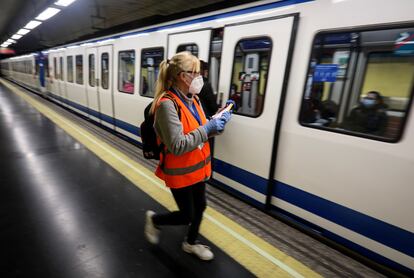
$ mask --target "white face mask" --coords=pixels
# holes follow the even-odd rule
[[[189,93],[193,95],[199,94],[204,84],[202,76],[198,76],[194,78],[193,79],[190,85],[189,89]]]

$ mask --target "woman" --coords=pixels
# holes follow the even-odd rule
[[[384,103],[382,95],[376,91],[369,91],[366,96],[361,99],[359,105],[353,109],[352,109],[349,117],[345,123],[345,127],[353,131],[364,133],[367,133],[380,136],[384,136],[388,120],[387,112],[387,105]]]
[[[155,115],[154,127],[160,144],[164,146],[158,166],[155,173],[160,178],[165,181],[167,187],[169,187],[180,210],[164,214],[157,214],[152,211],[146,211],[145,236],[149,242],[155,244],[159,243],[160,226],[169,225],[189,225],[187,236],[182,245],[182,249],[186,252],[194,254],[203,260],[211,260],[214,256],[208,246],[200,244],[196,241],[206,204],[205,189],[205,182],[211,175],[210,149],[208,138],[222,132],[226,123],[230,120],[231,114],[227,111],[219,118],[208,121],[201,107],[197,97],[203,86],[203,80],[200,74],[200,61],[188,52],[179,52],[169,60],[161,61],[154,100],[150,111]]]

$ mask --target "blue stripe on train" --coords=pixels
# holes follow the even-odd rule
[[[114,118],[105,114],[101,113],[69,100],[63,98],[53,94],[51,93],[48,95],[77,109],[91,115],[108,123],[116,126],[135,135],[140,137],[140,131],[139,127],[137,127],[128,123],[118,119],[114,119]]]
[[[304,191],[281,182],[276,182],[275,190],[272,195],[301,208],[353,231],[383,244],[397,250],[410,256],[414,256],[414,233],[408,231],[362,213]]]
[[[355,232],[410,256],[414,256],[414,233],[408,231],[341,205],[281,182],[275,181],[273,196],[285,201]],[[220,160],[213,159],[214,171],[233,180],[253,190],[266,195],[267,183],[266,179]],[[55,95],[51,94],[51,96],[76,108],[87,113],[98,115],[103,115],[93,110],[88,109],[83,106]],[[139,128],[120,120],[116,120],[116,126],[139,136]],[[341,239],[340,241],[354,249],[355,245],[359,249],[364,248],[351,242],[332,233],[325,232],[328,237]],[[114,118],[104,115],[102,119],[109,123],[113,124]],[[263,205],[242,193],[244,199],[247,199],[259,206]],[[373,252],[366,249],[365,255],[374,259]],[[381,256],[383,261],[389,260]],[[233,188],[233,192],[237,193]]]
[[[404,273],[409,273],[414,274],[414,271],[402,265],[368,249],[349,240],[331,232],[304,219],[299,217],[298,216],[287,211],[274,206],[272,206],[272,211],[282,215],[286,219],[305,229],[318,234],[322,235],[326,238],[330,239],[357,252],[362,255],[383,265],[399,270]],[[213,176],[213,184],[217,185],[225,190],[230,192],[239,198],[248,202],[260,208],[264,208],[264,204],[259,202],[251,197],[219,181],[215,180]]]
[[[360,234],[406,254],[410,256],[414,256],[414,233],[403,229],[354,210],[289,185],[281,182],[276,181],[273,196],[292,204]],[[218,159],[214,159],[214,167],[215,171],[246,186],[247,187],[263,194],[266,194],[267,180],[261,177]]]

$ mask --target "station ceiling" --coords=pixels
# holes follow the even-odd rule
[[[155,24],[217,10],[251,2],[246,0],[200,0],[194,1],[184,0],[87,0],[77,0],[55,16],[45,21],[39,26],[10,46],[18,54],[22,54],[49,48],[77,41],[121,32],[148,25]],[[8,39],[31,20],[49,6],[58,0],[0,0],[0,43]]]

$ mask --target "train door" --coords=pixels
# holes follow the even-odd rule
[[[95,48],[88,48],[86,52],[87,62],[87,78],[86,82],[87,98],[89,117],[98,122],[101,122],[100,110],[99,97],[98,89],[99,85],[99,80],[97,67],[98,61],[98,49],[94,47]]]
[[[279,104],[285,77],[285,71],[293,28],[296,16],[286,16],[272,19],[225,26],[224,33],[223,48],[219,81],[219,92],[223,97],[223,102],[230,98],[234,100],[238,106],[232,117],[231,122],[226,126],[226,130],[222,135],[215,137],[213,179],[228,186],[232,189],[253,198],[255,202],[265,203],[270,172],[270,168]]]
[[[106,45],[104,46],[100,46],[96,48],[97,54],[97,65],[98,77],[97,82],[99,106],[99,114],[102,124],[111,128],[115,128],[114,125],[114,119],[113,96],[113,68],[113,45]]]
[[[211,30],[203,30],[199,31],[194,31],[181,33],[171,34],[168,37],[168,58],[171,58],[175,53],[183,51],[188,51],[202,60],[207,61],[208,63],[211,32]]]

